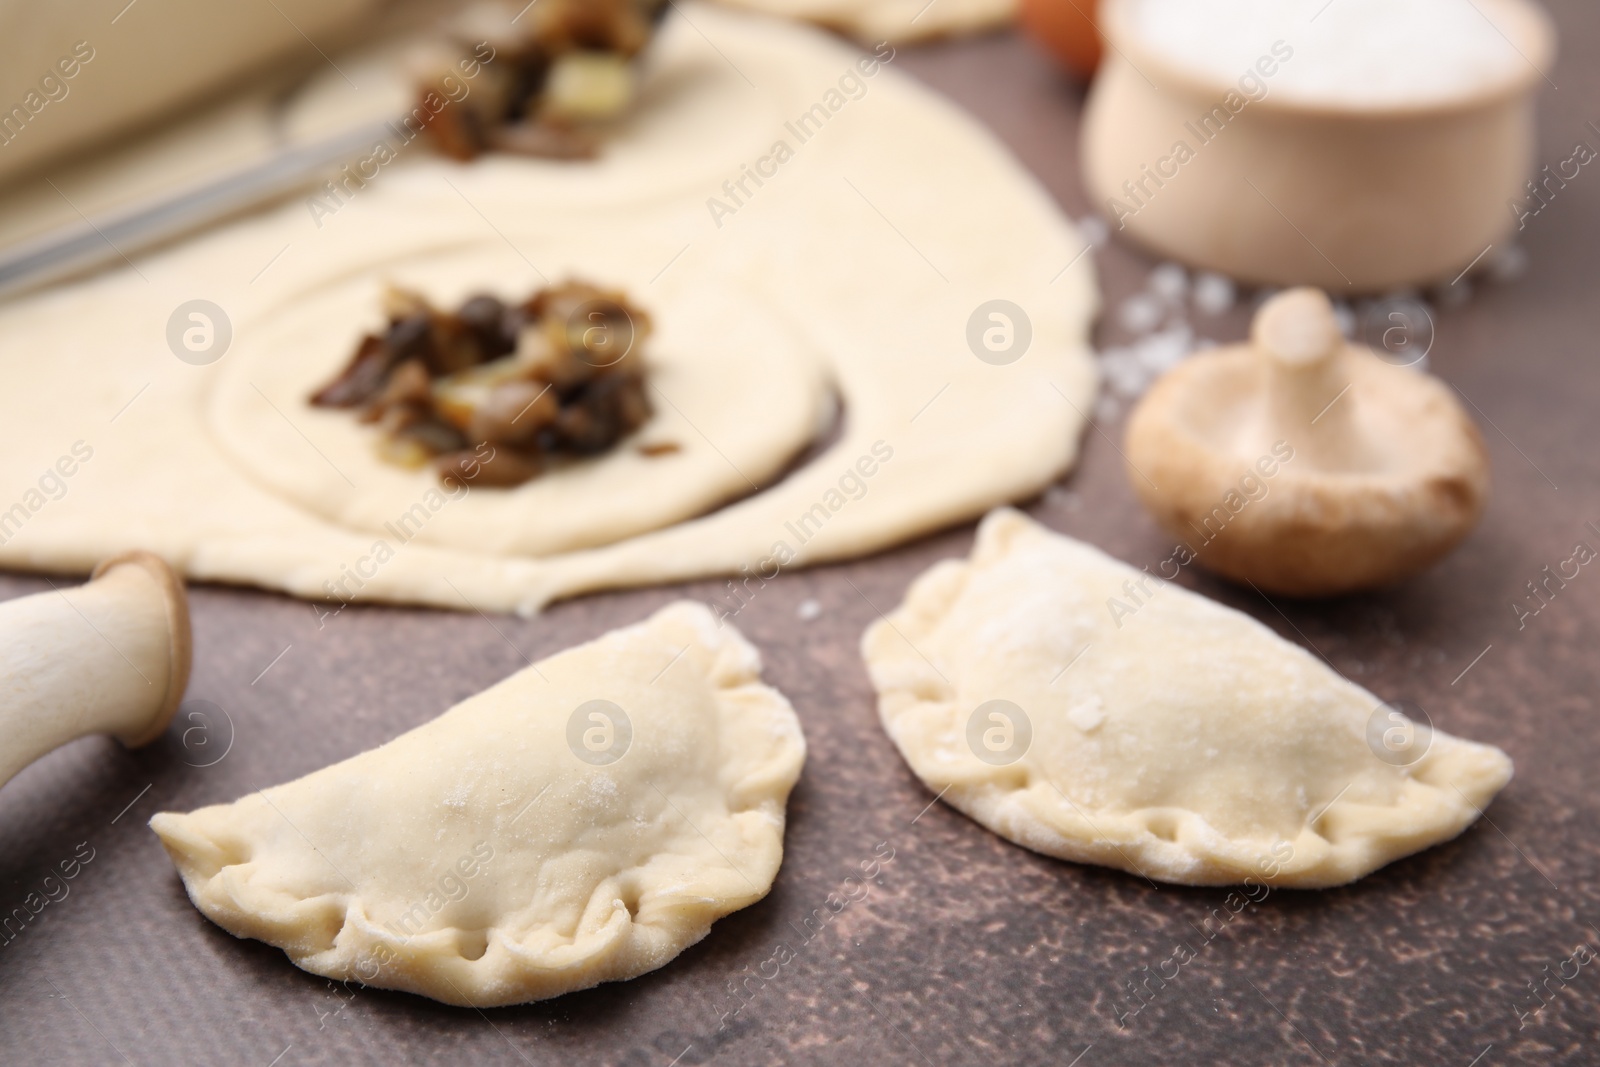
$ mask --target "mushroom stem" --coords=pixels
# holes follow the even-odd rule
[[[1280,294],[1263,304],[1252,325],[1252,345],[1264,360],[1266,383],[1266,421],[1274,436],[1285,440],[1314,465],[1325,470],[1366,469],[1372,458],[1361,439],[1353,415],[1355,408],[1345,395],[1352,382],[1344,356],[1345,342],[1327,296],[1316,288],[1297,288]]]
[[[24,597],[0,604],[0,786],[42,755],[74,739],[96,733],[109,733],[131,748],[150,743],[165,731],[187,686],[192,654],[187,602],[181,580],[160,558],[146,552],[130,552],[103,562],[86,585]]]

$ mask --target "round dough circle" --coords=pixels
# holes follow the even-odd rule
[[[847,0],[719,0],[726,4],[782,17],[807,20],[840,31],[868,44],[884,41],[913,41],[983,32],[1011,22],[1018,0]]]
[[[192,579],[257,585],[319,600],[402,602],[463,610],[536,612],[548,602],[593,591],[737,574],[752,587],[784,570],[875,552],[1040,492],[1070,468],[1097,383],[1086,335],[1098,302],[1088,250],[1046,191],[972,118],[900,72],[891,48],[868,55],[816,30],[683,0],[648,55],[644,105],[592,161],[576,163],[493,156],[460,166],[408,145],[363,185],[262,213],[80,284],[46,292],[0,307],[0,332],[35,358],[9,361],[0,373],[0,420],[18,446],[0,451],[0,477],[27,486],[73,442],[91,454],[62,498],[28,513],[24,530],[0,544],[0,564],[71,572],[134,545],[158,552]],[[688,356],[673,339],[702,337],[684,317],[719,311],[773,335],[746,350],[792,349],[815,397],[833,384],[846,411],[838,438],[810,462],[776,480],[759,472],[798,431],[776,432],[772,406],[732,387],[669,398],[733,472],[680,483],[704,499],[618,503],[584,490],[584,507],[612,508],[610,521],[573,518],[561,532],[516,512],[515,498],[554,492],[557,482],[503,495],[505,517],[482,518],[489,489],[429,510],[428,535],[397,537],[385,527],[418,500],[336,472],[306,444],[323,414],[269,380],[239,381],[235,363],[260,367],[266,336],[311,323],[313,305],[370,287],[340,314],[342,336],[322,352],[331,376],[360,332],[377,325],[376,287],[416,265],[413,282],[446,307],[475,287],[512,297],[577,272],[630,293],[663,324],[659,352]],[[223,308],[233,324],[233,348],[207,367],[178,360],[165,339],[173,310],[199,298]],[[1023,311],[1027,349],[999,363],[969,343],[971,322],[997,306]],[[255,420],[299,458],[241,457],[231,402]],[[300,132],[355,105],[331,79],[291,124]],[[302,476],[368,502],[336,519],[303,501]],[[646,517],[703,510],[732,493],[748,494],[698,516],[645,531]],[[342,413],[348,463],[366,463],[359,426]],[[256,382],[282,413],[222,396]],[[519,548],[591,539],[604,544],[536,555]],[[720,419],[747,435],[737,447],[707,429]],[[277,345],[278,364],[312,358]],[[363,72],[362,94],[388,99]],[[409,476],[371,468],[376,481]],[[672,496],[652,483],[643,496]]]
[[[232,460],[272,492],[334,523],[368,532],[494,553],[544,555],[604,544],[686,519],[756,488],[805,448],[829,401],[825,374],[819,359],[757,303],[720,286],[626,286],[631,298],[645,305],[655,330],[641,345],[653,415],[644,427],[603,455],[572,462],[517,487],[444,490],[432,469],[403,469],[376,455],[381,430],[358,421],[356,411],[310,407],[306,399],[343,367],[363,333],[381,328],[380,290],[385,281],[427,294],[436,306],[453,307],[471,293],[488,291],[508,300],[521,299],[539,280],[505,279],[480,243],[449,251],[424,251],[403,262],[379,261],[339,283],[302,292],[263,313],[245,332],[208,402],[209,427]],[[608,285],[630,272],[583,250],[594,245],[592,230],[539,247],[542,261],[569,264],[558,277],[579,277]],[[641,443],[673,444],[678,451],[652,458],[637,450]]]

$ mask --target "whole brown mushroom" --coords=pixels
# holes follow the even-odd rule
[[[1383,586],[1430,566],[1462,541],[1481,515],[1489,488],[1488,458],[1478,431],[1444,383],[1424,373],[1385,362],[1369,349],[1345,342],[1328,299],[1319,289],[1301,288],[1280,294],[1264,304],[1254,319],[1251,342],[1195,356],[1161,378],[1135,409],[1127,430],[1126,451],[1132,485],[1164,530],[1187,544],[1203,567],[1268,592],[1299,596],[1324,596]]]

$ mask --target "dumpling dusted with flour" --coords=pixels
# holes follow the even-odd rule
[[[1494,747],[1453,738],[1403,714],[1248,617],[1113,560],[1092,547],[1052,532],[1004,508],[983,520],[971,560],[939,563],[914,583],[903,606],[867,631],[863,644],[884,725],[915,773],[947,802],[1002,836],[1042,853],[1182,884],[1223,885],[1251,880],[1288,887],[1327,887],[1352,881],[1391,861],[1454,837],[1471,824],[1512,775],[1510,758]]]
[[[804,739],[788,700],[760,682],[758,653],[700,604],[678,603],[639,623],[535,664],[387,744],[292,782],[187,814],[158,813],[151,821],[201,912],[231,933],[276,944],[306,971],[479,1008],[533,1001],[655,970],[707,934],[714,920],[757,901],[770,890],[781,861],[786,801],[804,760]]]

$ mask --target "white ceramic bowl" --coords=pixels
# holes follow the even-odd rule
[[[1526,0],[1471,0],[1526,60],[1506,75],[1445,99],[1402,106],[1316,102],[1272,89],[1271,76],[1261,75],[1267,94],[1231,113],[1225,103],[1238,84],[1210,80],[1174,63],[1143,40],[1133,6],[1142,0],[1109,0],[1100,25],[1110,46],[1088,102],[1082,139],[1086,186],[1115,228],[1162,255],[1259,285],[1319,285],[1335,295],[1450,280],[1491,245],[1503,242],[1518,223],[1513,203],[1525,199],[1534,164],[1533,96],[1554,56],[1554,31],[1542,10]],[[1180,162],[1179,142],[1192,151]]]

